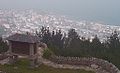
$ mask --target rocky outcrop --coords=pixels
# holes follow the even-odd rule
[[[92,57],[90,58],[88,58],[84,57],[86,58],[74,57],[68,57],[56,56],[52,56],[49,60],[42,58],[43,50],[41,47],[38,52],[40,54],[39,57],[39,62],[44,64],[48,66],[51,66],[55,68],[62,68],[67,69],[65,68],[70,69],[83,69],[89,71],[94,71],[96,73],[120,73],[120,70],[113,64],[105,60]]]
[[[3,65],[8,63],[9,61],[9,57],[8,56],[4,54],[0,54],[0,64]]]
[[[5,58],[7,59],[0,60],[0,64],[3,65],[8,63],[9,62],[9,58]]]
[[[93,69],[99,73],[120,73],[119,69],[113,64],[105,60],[91,57],[92,58],[86,58],[72,57],[68,57],[54,56],[55,57],[51,57],[50,61],[51,59],[51,61],[56,63],[59,64],[66,64],[75,66],[79,66],[88,67],[92,69]]]

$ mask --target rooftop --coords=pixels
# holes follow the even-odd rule
[[[31,35],[32,34],[21,34],[17,33],[15,34],[14,34],[6,38],[6,40],[11,41],[13,41],[24,42],[29,43],[35,43],[39,42],[39,37]]]

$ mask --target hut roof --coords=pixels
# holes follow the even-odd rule
[[[30,43],[35,43],[39,42],[39,38],[36,36],[34,36],[30,34],[21,34],[15,33],[17,34],[14,34],[6,38],[6,40],[11,41],[23,42]]]

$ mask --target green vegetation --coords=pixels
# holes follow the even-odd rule
[[[54,54],[51,50],[47,48],[47,50],[46,48],[43,52],[43,57],[47,59],[48,59],[52,56],[50,55],[54,55]]]
[[[6,41],[4,41],[0,36],[0,53],[5,52],[8,50],[8,46]]]
[[[81,37],[75,30],[76,29],[71,29],[69,30],[67,35],[62,33],[62,31],[60,30],[53,31],[51,32],[49,28],[44,27],[43,26],[39,32],[36,32],[36,34],[40,37],[40,41],[41,41],[47,44],[47,45],[49,49],[45,50],[44,53],[43,57],[48,58],[54,53],[55,55],[60,56],[64,56],[81,57],[94,57],[99,58],[110,61],[111,62],[114,64],[120,69],[120,53],[119,55],[120,51],[120,34],[116,31],[113,32],[110,36],[106,36],[107,38],[107,40],[102,43],[101,42],[99,38],[98,39],[97,34],[92,40],[91,42],[89,38],[87,40],[85,37]],[[7,44],[1,39],[0,40],[0,53],[3,52],[5,52],[8,48]]]
[[[96,34],[92,40],[91,42],[89,38],[87,40],[85,37],[81,37],[75,30],[76,29],[70,29],[67,34],[68,35],[64,34],[63,34],[61,30],[58,30],[54,31],[53,29],[52,33],[49,28],[43,27],[42,27],[39,33],[38,31],[37,34],[41,39],[42,37],[41,41],[47,44],[48,48],[56,54],[54,55],[63,56],[70,56],[77,57],[75,56],[80,57],[94,57],[99,58],[110,61],[111,62],[114,64],[120,69],[120,53],[119,55],[120,51],[120,36],[119,36],[120,34],[116,31],[113,32],[110,36],[106,36],[107,38],[107,40],[102,43],[101,42],[99,38],[98,38]]]
[[[17,62],[13,65],[0,65],[0,70],[4,71],[2,72],[11,73],[93,73],[95,72],[81,70],[77,70],[63,69],[57,69],[50,67],[49,67],[42,65],[39,67],[34,69],[30,69],[29,66],[29,61],[24,59],[21,59],[21,60]]]

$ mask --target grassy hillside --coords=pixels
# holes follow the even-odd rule
[[[13,65],[3,65],[5,66],[0,65],[0,70],[1,70],[8,73],[93,73],[95,72],[81,70],[76,70],[62,69],[57,69],[50,67],[49,67],[42,65],[38,68],[32,69],[29,68],[29,61],[25,60],[20,60],[20,61]]]

